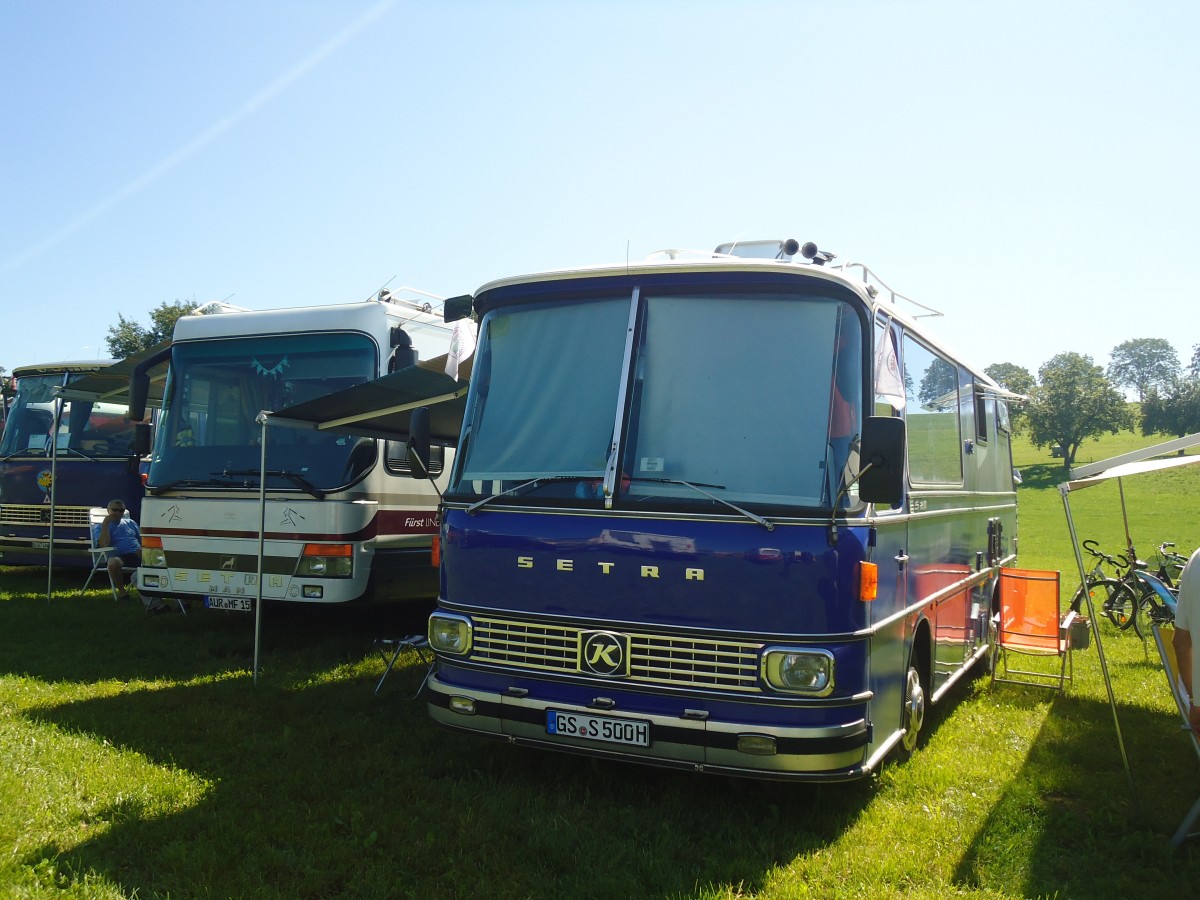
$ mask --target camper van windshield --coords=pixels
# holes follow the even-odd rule
[[[169,381],[149,475],[150,489],[182,484],[195,486],[257,488],[261,461],[259,411],[275,411],[350,387],[373,378],[377,367],[375,346],[369,338],[361,334],[325,333],[199,341],[176,344],[172,351]],[[362,472],[351,460],[356,438],[281,427],[271,429],[268,435],[268,469],[276,474],[268,477],[267,488],[294,489],[298,479],[322,491],[344,485]]]
[[[57,452],[61,455],[100,457],[128,456],[132,452],[134,428],[121,405],[78,400],[62,402],[61,424],[57,432]],[[63,374],[22,376],[18,381],[16,396],[9,414],[0,448],[0,458],[15,456],[49,456],[51,452],[50,434],[58,401],[55,389],[65,384]],[[82,374],[69,374],[67,382],[77,380]]]
[[[830,297],[762,291],[707,293],[642,289],[636,301],[631,296],[499,307],[484,317],[470,405],[466,413],[459,465],[448,496],[458,499],[518,503],[598,501],[615,436],[618,449],[612,503],[618,507],[724,510],[729,503],[760,509],[831,506],[837,497],[862,411],[863,339],[862,323],[849,304]],[[637,324],[629,372],[622,370],[631,311]]]

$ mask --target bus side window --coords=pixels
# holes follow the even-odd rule
[[[988,443],[988,425],[990,418],[988,414],[988,408],[991,402],[985,395],[981,386],[974,386],[975,409],[976,439],[978,443]]]
[[[909,447],[909,474],[913,484],[963,484],[963,471],[959,408],[959,371],[957,366],[910,336],[905,334],[903,364],[906,399],[905,409]]]

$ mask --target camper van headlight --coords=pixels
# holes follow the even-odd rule
[[[142,536],[141,564],[142,568],[166,568],[166,560],[161,537],[154,536],[150,537]]]
[[[349,577],[353,574],[352,544],[306,544],[298,564],[296,574],[302,577]]]
[[[472,644],[472,623],[465,617],[452,614],[435,612],[430,616],[428,636],[430,645],[436,652],[462,656],[470,651]]]
[[[762,655],[761,672],[763,678],[774,690],[817,696],[825,696],[832,692],[834,685],[834,656],[827,650],[814,648],[767,647]]]

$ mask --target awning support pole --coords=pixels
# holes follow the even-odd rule
[[[269,415],[266,411],[261,411],[257,419],[261,426],[260,453],[260,478],[259,497],[260,509],[258,539],[255,608],[255,622],[253,664],[253,685],[257,688],[258,682],[263,598],[262,590],[264,567],[265,520],[267,442],[268,430],[267,426]]]
[[[1120,753],[1128,783],[1136,807],[1138,799],[1134,785],[1129,761],[1118,716],[1116,703],[1102,642],[1100,638],[1099,621],[1095,611],[1090,592],[1087,588],[1087,574],[1069,502],[1069,486],[1064,484],[1059,487],[1062,498],[1073,549],[1079,572],[1081,588],[1087,606],[1089,619],[1112,715]]]

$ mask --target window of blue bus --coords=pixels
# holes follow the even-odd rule
[[[574,498],[576,490],[594,492],[603,478],[612,439],[631,304],[630,293],[587,300],[507,306],[489,311],[482,320],[470,403],[466,411],[455,476],[446,495],[453,497],[489,496],[535,478],[567,480],[556,492]]]
[[[910,480],[915,484],[961,484],[963,476],[961,447],[959,370],[957,366],[907,334],[904,339],[903,378],[906,394],[906,413]]]
[[[647,500],[692,508],[711,502],[696,487],[730,502],[767,509],[848,505],[846,465],[861,423],[863,370],[863,333],[860,319],[847,303],[827,297],[762,291],[744,293],[647,295],[628,416],[624,473],[629,477],[628,502],[644,506]]]
[[[899,328],[890,319],[880,318],[875,323],[873,370],[874,394],[874,416],[902,417],[906,399],[899,367],[896,336]],[[902,512],[904,508],[903,502],[894,505],[876,502],[874,511],[881,514]]]
[[[181,342],[173,347],[169,379],[149,475],[150,487],[181,483],[211,487],[257,486],[257,479],[241,473],[258,472],[261,463],[259,412],[276,410],[327,395],[374,378],[378,364],[375,343],[367,336],[355,333],[317,333]],[[268,470],[289,472],[294,477],[270,476],[268,489],[296,488],[296,475],[313,487],[326,490],[342,486],[353,476],[351,457],[357,443],[356,437],[283,427],[271,429],[268,436]]]
[[[850,505],[842,480],[862,409],[863,342],[860,318],[848,304],[828,297],[762,291],[729,293],[642,293],[630,373],[623,372],[632,295],[497,308],[485,315],[457,471],[447,495],[452,498],[490,497],[504,491],[549,502],[598,502],[614,439],[622,448],[614,506],[712,508],[716,502],[706,492],[728,501],[770,508],[829,507],[839,495]],[[618,408],[624,384],[630,385],[623,414]]]
[[[8,457],[14,455],[47,456],[51,453],[50,435],[58,407],[55,389],[63,384],[63,374],[31,375],[21,377],[18,381],[15,396],[8,414],[3,438],[0,442],[0,456]]]

